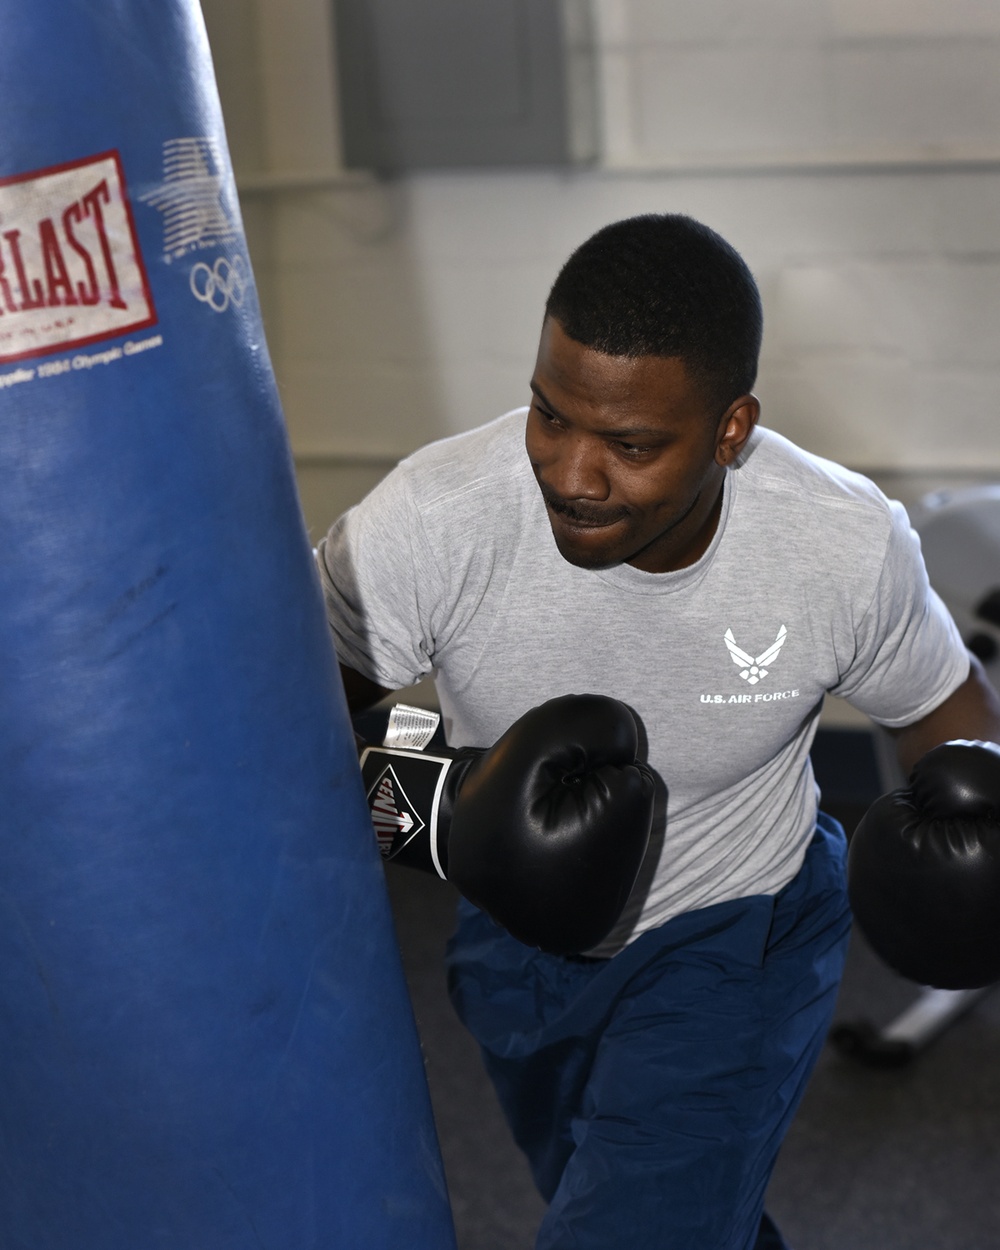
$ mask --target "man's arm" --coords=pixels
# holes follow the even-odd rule
[[[391,692],[358,672],[340,663],[340,670],[349,711],[353,714],[363,711],[375,704]]]
[[[971,666],[968,678],[941,704],[921,720],[903,728],[890,730],[904,775],[908,775],[919,759],[935,746],[955,739],[1000,742],[1000,697],[987,678],[981,664],[975,657],[970,656]]]
[[[908,776],[908,785],[877,800],[858,824],[851,841],[848,863],[849,895],[855,919],[875,951],[891,968],[918,983],[952,989],[981,987],[1000,980],[1000,744],[1000,701],[974,658],[966,681],[927,717],[894,733],[901,763]]]

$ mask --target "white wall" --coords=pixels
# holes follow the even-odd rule
[[[687,211],[716,228],[742,250],[762,285],[767,329],[759,386],[766,421],[806,446],[882,477],[923,471],[916,483],[954,474],[1000,474],[1000,426],[992,404],[1000,381],[1000,5],[994,0],[593,0],[600,54],[604,154],[600,168],[571,172],[426,174],[389,183],[327,178],[338,166],[329,15],[324,0],[205,0],[251,245],[308,518],[315,532],[374,481],[395,458],[431,438],[466,428],[525,400],[544,296],[560,262],[590,232],[614,218],[649,210]]]

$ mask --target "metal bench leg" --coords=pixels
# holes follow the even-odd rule
[[[915,1001],[890,1023],[878,1030],[868,1021],[847,1022],[834,1026],[829,1038],[837,1050],[872,1066],[893,1067],[906,1064],[995,987],[966,990],[923,989]]]

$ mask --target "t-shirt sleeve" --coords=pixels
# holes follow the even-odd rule
[[[877,723],[890,727],[901,727],[920,719],[944,701],[969,675],[970,659],[953,619],[936,592],[930,587],[917,537],[901,504],[891,503],[891,529],[874,595],[856,630],[856,647],[853,659],[837,686],[830,692],[847,700]]]
[[[329,624],[339,661],[389,690],[412,686],[433,668],[433,623],[428,605],[440,602],[441,578],[403,472],[397,468],[360,503],[337,520],[316,550]]]

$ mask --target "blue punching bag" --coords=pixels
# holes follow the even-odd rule
[[[343,699],[298,504],[238,211],[205,34],[196,0],[0,0],[3,130],[0,140],[0,1245],[6,1250],[444,1250],[455,1241],[425,1079]]]

